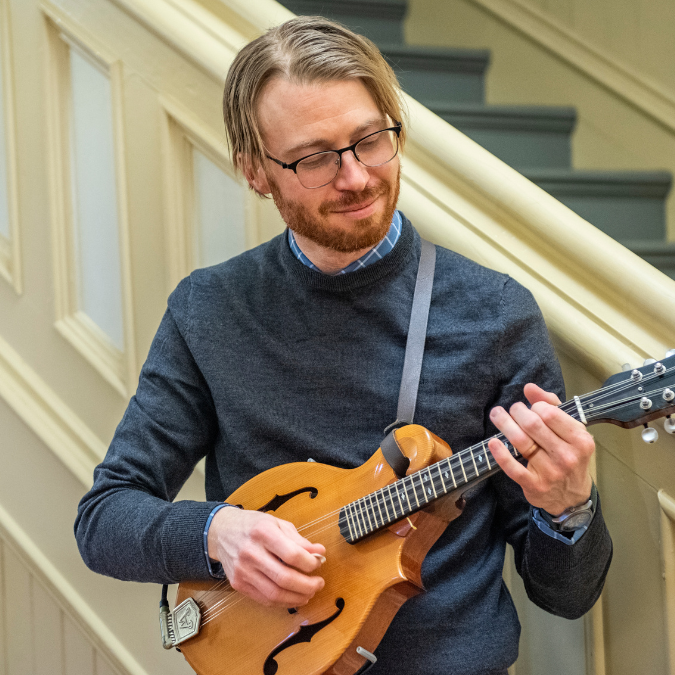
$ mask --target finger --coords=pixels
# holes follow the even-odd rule
[[[249,580],[244,585],[241,591],[253,599],[268,605],[273,605],[287,607],[298,607],[307,604],[315,593],[304,594],[280,587],[263,574],[257,571],[253,571]]]
[[[505,474],[521,486],[526,491],[531,488],[534,482],[529,470],[514,458],[504,444],[499,439],[493,438],[488,441],[488,446],[495,460],[503,470]]]
[[[310,573],[322,566],[321,558],[324,558],[326,551],[324,546],[320,544],[313,544],[297,533],[295,526],[287,521],[276,520],[276,531],[271,531],[269,539],[265,547],[283,561],[287,565],[306,573]],[[322,557],[315,557],[315,553]]]
[[[538,415],[549,429],[565,442],[581,449],[594,448],[594,443],[593,438],[584,425],[560,409],[542,402],[537,402],[532,407],[532,411]]]
[[[547,392],[537,385],[533,383],[527,383],[524,388],[524,393],[526,397],[531,405],[540,401],[544,401],[552,405],[556,406],[561,404],[561,402],[557,395],[552,392]]]
[[[530,411],[522,402],[512,405],[509,415],[502,407],[495,407],[490,413],[491,420],[517,450],[528,460],[541,446],[549,447],[555,441],[554,434],[546,429],[540,417]]]
[[[263,546],[259,550],[258,554],[252,557],[253,568],[258,570],[280,587],[298,593],[312,595],[323,587],[325,581],[319,576],[311,576],[287,564],[271,549]],[[310,556],[315,566],[320,564],[317,560]]]

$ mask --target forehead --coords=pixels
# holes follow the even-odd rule
[[[352,132],[370,121],[376,123],[384,118],[370,93],[361,80],[355,79],[303,84],[276,77],[265,86],[258,103],[258,118],[263,138],[269,150],[282,150],[303,145],[309,148],[314,141],[336,142],[345,140]]]

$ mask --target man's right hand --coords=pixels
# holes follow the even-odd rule
[[[317,556],[325,556],[325,547],[320,544],[313,544],[299,534],[293,524],[264,513],[227,507],[216,512],[209,528],[208,537],[208,554],[211,559],[220,561],[232,588],[267,606],[297,607],[305,605],[326,584],[320,576],[309,576],[323,564]]]

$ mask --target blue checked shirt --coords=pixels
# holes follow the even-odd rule
[[[387,255],[395,246],[401,233],[402,221],[400,212],[396,210],[389,229],[385,236],[380,242],[358,259],[333,275],[337,275],[350,273],[366,267]],[[555,539],[568,545],[574,544],[583,534],[589,526],[584,526],[567,535],[556,532],[541,518],[539,509],[535,508],[533,512],[533,519],[539,529]],[[210,559],[208,555],[208,531],[212,520],[217,511],[227,505],[223,504],[216,507],[210,514],[205,526],[203,537],[205,555],[209,572],[213,578],[224,578],[224,573],[221,564]],[[308,267],[316,271],[321,271],[307,258],[298,245],[291,229],[288,229],[288,243],[296,258]]]

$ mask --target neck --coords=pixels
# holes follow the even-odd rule
[[[357,260],[372,248],[371,246],[348,253],[340,252],[324,247],[293,231],[293,235],[297,244],[306,257],[324,274],[335,274]]]

